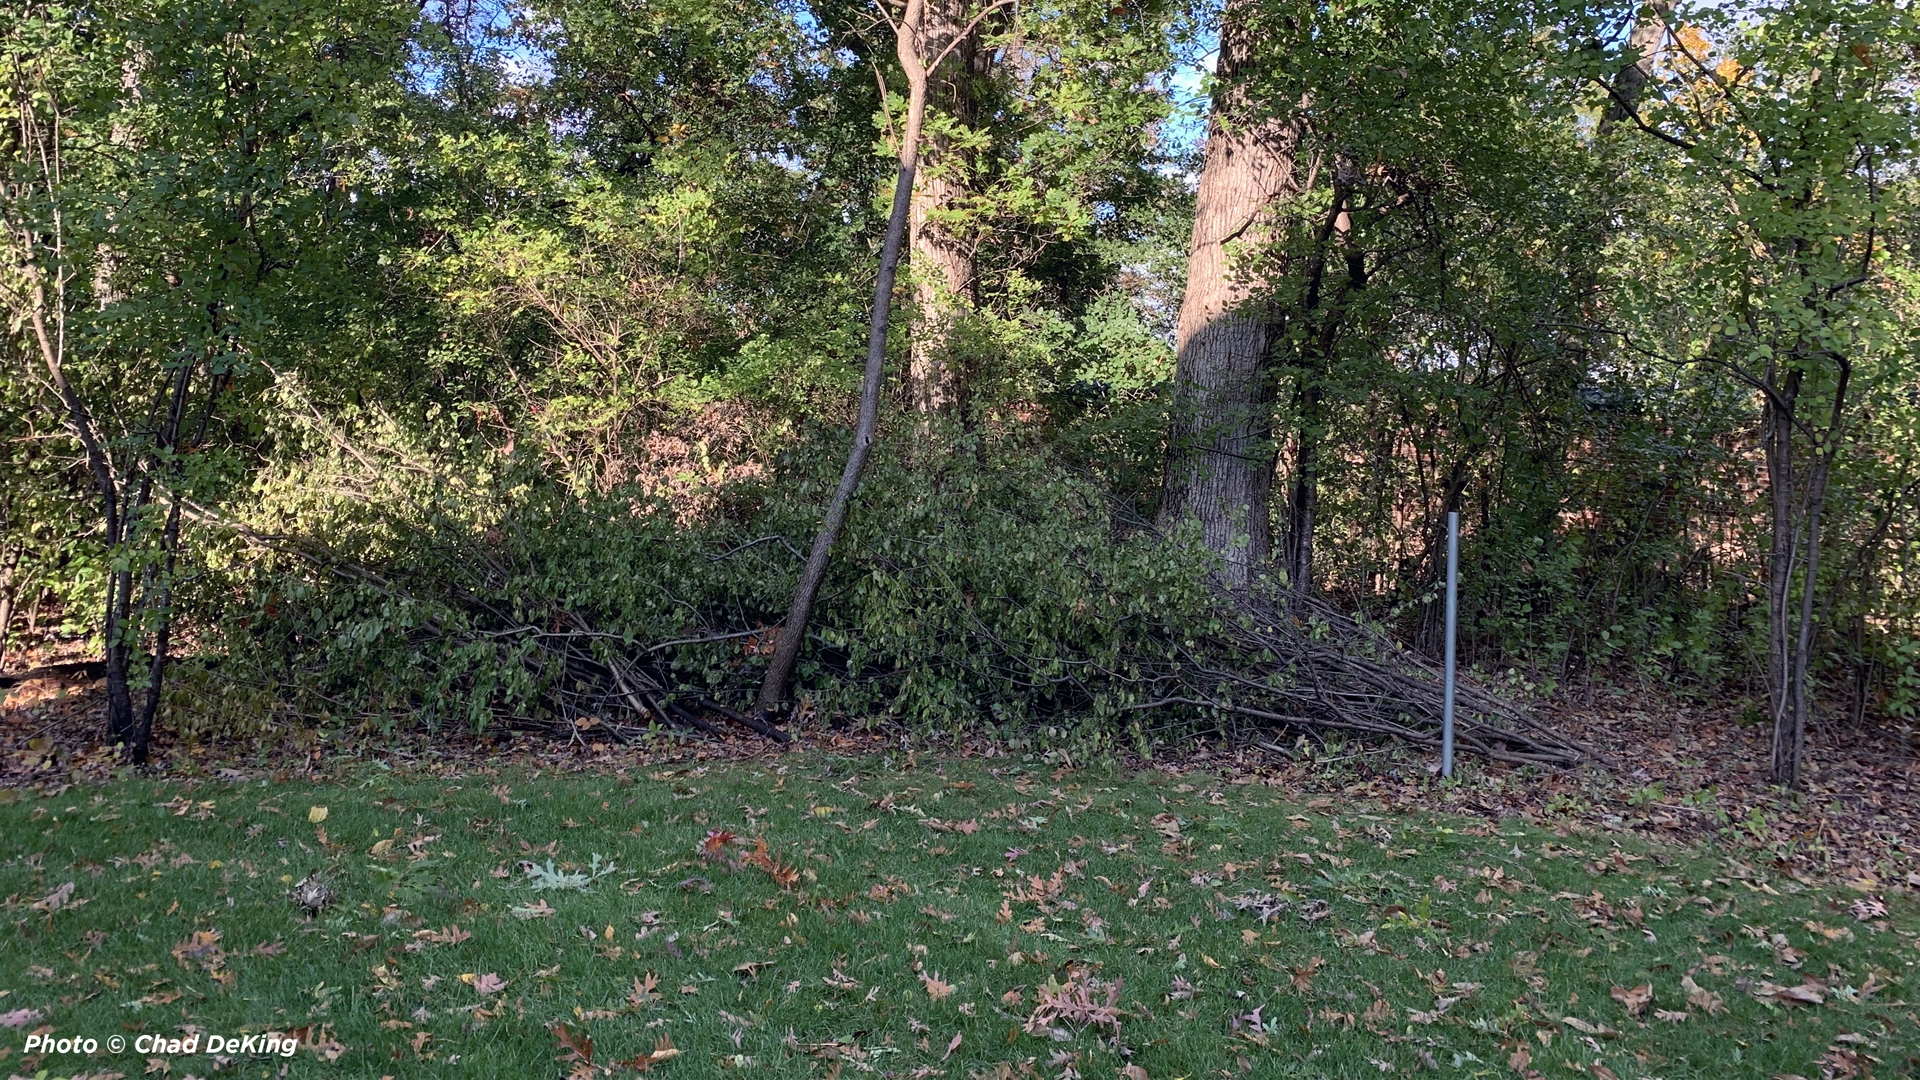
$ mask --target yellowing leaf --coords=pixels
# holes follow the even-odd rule
[[[307,815],[309,822],[316,825],[326,820],[328,813],[328,807],[323,805],[318,805],[310,807]]]

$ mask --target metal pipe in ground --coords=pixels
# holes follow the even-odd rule
[[[1456,666],[1459,521],[1459,512],[1448,512],[1448,532],[1444,656],[1445,666],[1443,708],[1441,775],[1449,778],[1453,775]]]

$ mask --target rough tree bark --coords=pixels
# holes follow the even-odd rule
[[[1204,544],[1221,556],[1220,579],[1227,587],[1244,588],[1270,558],[1272,543],[1268,504],[1277,452],[1271,429],[1275,388],[1270,367],[1273,319],[1258,270],[1248,264],[1269,239],[1270,207],[1298,192],[1295,156],[1302,129],[1297,117],[1261,117],[1248,92],[1259,41],[1249,21],[1256,5],[1249,0],[1230,0],[1223,15],[1217,82],[1190,246],[1188,277],[1176,334],[1175,404],[1170,422],[1167,468],[1158,515],[1163,528],[1191,519],[1199,523]]]
[[[938,125],[925,136],[919,159],[919,175],[911,195],[908,229],[908,247],[918,321],[910,348],[907,388],[910,406],[920,414],[951,414],[963,408],[966,379],[948,344],[953,324],[976,306],[978,298],[973,244],[953,228],[949,218],[972,193],[968,157]],[[982,86],[993,68],[992,51],[981,47],[977,24],[968,23],[966,0],[926,0],[924,34],[926,50],[946,58],[927,73],[927,110],[957,126],[972,128],[978,124]]]
[[[898,170],[887,231],[881,253],[871,315],[866,363],[853,443],[839,484],[832,497],[799,580],[789,613],[781,630],[757,698],[754,715],[760,722],[770,722],[785,704],[814,603],[850,503],[862,476],[875,436],[894,283],[904,241],[916,171],[926,104],[929,66],[937,67],[946,55],[936,52],[933,65],[926,64],[925,0],[907,0],[896,30],[896,51],[908,84],[908,112],[899,142]]]
[[[1631,119],[1638,105],[1639,98],[1650,80],[1659,49],[1665,38],[1673,6],[1671,0],[1649,0],[1642,8],[1629,38],[1629,48],[1636,59],[1615,73],[1610,94],[1611,100],[1602,117],[1601,130],[1603,134],[1614,125]]]

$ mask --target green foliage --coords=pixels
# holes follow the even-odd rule
[[[837,472],[838,434],[816,431],[768,475],[720,485],[690,514],[629,487],[580,498],[542,476],[533,465],[452,435],[410,435],[395,421],[369,415],[351,429],[311,428],[278,436],[284,457],[199,596],[227,677],[246,685],[275,685],[299,713],[339,722],[485,725],[497,718],[545,719],[560,670],[540,636],[590,628],[615,648],[659,651],[677,686],[718,695],[736,694],[756,680],[762,657],[732,632],[780,621],[819,500]],[[1201,558],[1176,557],[1156,538],[1121,535],[1100,489],[1016,445],[984,442],[928,471],[880,454],[826,584],[797,693],[825,716],[896,717],[955,732],[977,725],[1054,724],[1081,740],[1117,727],[1116,712],[1135,691],[1113,681],[1212,617]]]

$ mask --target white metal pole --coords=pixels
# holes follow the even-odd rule
[[[1458,512],[1448,512],[1447,575],[1445,621],[1445,666],[1441,772],[1443,777],[1451,777],[1453,773],[1456,654],[1459,519]]]

